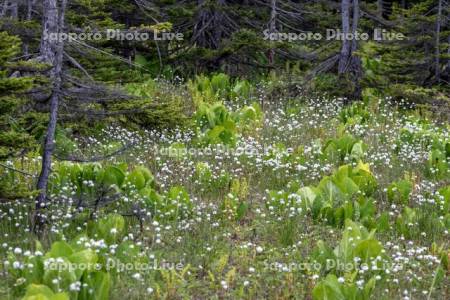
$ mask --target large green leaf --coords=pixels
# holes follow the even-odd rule
[[[312,292],[314,300],[347,300],[347,299],[342,291],[342,286],[338,281],[335,275],[330,274],[322,281],[317,285],[315,287]]]
[[[146,184],[145,175],[138,169],[136,169],[129,173],[126,180],[126,182],[129,184],[133,185],[139,190],[144,188]]]
[[[30,284],[27,288],[27,290],[25,296],[21,299],[24,300],[68,300],[70,299],[68,294],[66,293],[55,293],[48,287],[44,285]]]
[[[73,250],[69,244],[63,241],[58,241],[53,243],[50,250],[46,255],[46,257],[58,258],[59,257],[69,257],[73,252]]]
[[[381,254],[382,250],[382,246],[381,245],[377,240],[373,239],[368,239],[362,241],[358,243],[355,249],[355,254],[356,256],[361,258],[364,262],[368,263],[372,257],[373,258],[374,258]]]
[[[75,269],[75,273],[79,279],[82,275],[85,270],[87,271],[91,271],[95,270],[95,264],[97,263],[98,259],[97,255],[93,250],[87,249],[85,250],[73,253],[69,258],[69,260],[75,265],[80,267]]]

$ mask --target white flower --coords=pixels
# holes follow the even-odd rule
[[[263,252],[263,248],[261,246],[257,246],[256,248],[256,252],[258,253],[262,253]]]
[[[339,283],[344,283],[345,281],[346,280],[342,277],[339,277],[338,280]]]
[[[227,289],[228,287],[227,283],[225,283],[227,282],[222,280],[221,283],[223,289]]]
[[[154,291],[153,288],[149,287],[147,289],[147,293],[150,294]]]
[[[15,248],[14,250],[14,254],[21,254],[22,252],[21,248]]]
[[[78,282],[75,282],[71,284],[70,285],[69,287],[70,291],[80,291],[81,286],[81,282],[77,281]]]

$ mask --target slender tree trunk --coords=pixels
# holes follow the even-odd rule
[[[34,0],[27,0],[27,8],[26,21],[31,21],[32,17],[32,13],[34,2]],[[29,54],[29,46],[28,42],[24,42],[23,45],[23,51],[26,56]]]
[[[447,52],[448,56],[447,63],[447,74],[450,79],[450,34],[448,37],[448,42],[447,40],[448,45]]]
[[[379,18],[383,18],[383,4],[384,4],[383,0],[377,0],[377,14]]]
[[[15,1],[9,0],[5,0],[3,3],[2,8],[0,13],[0,17],[7,17],[8,13],[11,19],[18,19],[18,0],[13,0]]]
[[[40,48],[40,60],[51,65],[55,66],[55,62],[57,50],[57,43],[52,39],[50,37],[51,34],[58,34],[58,9],[57,0],[43,0],[43,15],[42,34]]]
[[[360,57],[354,54],[357,51],[358,45],[356,38],[354,38],[352,42],[352,48],[351,52],[350,63],[351,71],[354,77],[354,81],[355,85],[354,89],[353,98],[358,99],[361,97],[361,89],[360,80],[362,76],[362,70]],[[352,31],[355,36],[357,32],[359,24],[360,12],[359,4],[359,0],[353,0],[353,10],[352,27]]]
[[[355,36],[357,32],[358,28],[359,18],[360,13],[359,6],[359,0],[353,0],[353,9],[352,28],[352,32],[354,35]],[[357,41],[355,37],[352,41],[352,53],[357,50]]]
[[[351,53],[351,41],[344,39],[342,43],[342,46],[340,54],[338,69],[338,73],[341,74],[345,73],[348,67]],[[342,0],[341,5],[342,30],[342,33],[346,36],[350,31],[350,0]]]
[[[274,33],[276,32],[276,28],[277,8],[277,0],[271,0],[271,13],[269,25],[269,29],[270,33]],[[269,64],[273,66],[275,54],[275,50],[272,48],[270,49],[269,50],[268,56]]]
[[[213,35],[214,37],[213,41],[214,47],[213,49],[217,49],[220,48],[220,45],[222,41],[224,32],[224,25],[225,21],[223,9],[227,1],[223,0],[217,0],[216,4],[216,8],[214,10],[214,22],[213,20],[214,27],[214,31]]]
[[[32,14],[34,2],[34,0],[27,0],[27,13],[26,20],[29,21],[32,19]]]
[[[59,39],[49,41],[45,46],[43,54],[50,59],[53,59],[53,69],[51,73],[51,78],[53,82],[52,93],[50,99],[50,116],[43,147],[42,162],[41,171],[38,179],[37,186],[39,193],[36,199],[36,213],[34,221],[34,232],[40,232],[45,224],[45,216],[41,213],[42,209],[46,207],[48,181],[51,170],[52,158],[54,147],[55,133],[57,124],[61,87],[61,78],[63,59],[64,42]],[[46,25],[43,30],[48,30],[49,26],[55,28],[54,24],[50,24],[48,20],[53,20],[56,13],[56,32],[59,33],[63,32],[65,11],[67,0],[62,0],[61,6],[59,10],[59,17],[55,0],[46,0],[45,4],[53,4],[48,7],[44,6],[44,14],[50,14],[50,16],[44,15]],[[47,7],[51,11],[45,10]],[[52,53],[49,51],[55,51]]]
[[[18,5],[17,1],[13,1],[15,2],[12,2],[9,9],[11,13],[11,18],[14,19],[18,19]]]
[[[441,25],[442,5],[442,0],[438,0],[438,8],[436,24],[436,28],[435,47],[435,79],[439,84],[440,80],[440,39]]]
[[[8,9],[9,4],[9,0],[4,0],[0,14],[0,17],[5,17]]]
[[[352,98],[359,99],[361,94],[360,79],[362,74],[361,67],[361,62],[359,57],[355,55],[358,47],[358,43],[355,37],[358,30],[360,14],[359,4],[359,0],[342,0],[341,6],[342,28],[342,33],[344,36],[338,64],[338,73],[341,75],[346,74],[350,75],[350,79],[354,84]],[[353,35],[353,39],[347,39],[347,35],[351,33]]]

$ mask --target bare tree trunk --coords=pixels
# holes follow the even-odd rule
[[[35,0],[27,0],[27,13],[26,20],[29,21],[32,19],[32,15],[33,7]]]
[[[276,31],[276,27],[277,7],[277,0],[271,0],[271,14],[269,24],[269,29],[270,33],[275,33]],[[275,54],[275,50],[272,48],[270,49],[269,50],[268,56],[269,64],[273,66]]]
[[[436,28],[435,47],[435,78],[438,83],[440,82],[440,39],[441,25],[442,5],[442,0],[438,0],[438,8],[436,24]]]
[[[448,45],[447,54],[448,54],[447,65],[447,72],[449,79],[450,77],[450,34],[448,37],[448,43],[447,41]]]
[[[34,0],[27,0],[27,8],[26,21],[31,21],[32,17],[33,6],[34,4]],[[29,44],[26,42],[24,42],[23,45],[23,51],[25,56],[28,56],[29,54]]]
[[[360,79],[362,75],[362,70],[360,57],[354,54],[357,51],[358,45],[356,38],[354,38],[352,42],[352,46],[350,62],[351,66],[351,71],[354,77],[354,81],[355,85],[353,97],[356,98],[361,98],[361,92]],[[352,31],[355,37],[356,36],[359,24],[360,12],[359,4],[359,0],[353,0],[353,10]]]
[[[377,14],[379,18],[383,18],[383,4],[384,4],[383,0],[377,0]]]
[[[343,39],[342,46],[340,54],[338,69],[338,73],[341,74],[345,73],[348,68],[350,58],[351,54],[351,42],[347,39]],[[342,34],[343,33],[345,37],[350,31],[350,0],[342,0],[341,5],[342,30]]]
[[[18,19],[18,5],[17,1],[13,1],[15,2],[12,2],[9,9],[10,9],[11,14],[11,18],[14,19]]]
[[[10,18],[14,19],[18,19],[18,0],[13,1],[11,0],[5,0],[3,3],[2,9],[0,13],[0,17],[6,17],[8,14],[9,13]]]
[[[55,66],[55,62],[57,50],[57,44],[54,40],[50,38],[50,34],[58,34],[58,9],[57,0],[43,0],[43,25],[41,41],[40,48],[40,60],[51,65]]]
[[[4,0],[2,7],[2,9],[0,13],[0,17],[5,17],[7,13],[9,4],[9,0]]]
[[[213,35],[214,35],[214,39],[215,49],[219,49],[223,38],[224,32],[225,21],[223,9],[225,5],[226,0],[217,0],[216,8],[214,10],[214,20],[213,18],[214,30],[215,28]]]
[[[37,186],[39,193],[36,199],[36,213],[34,221],[34,231],[37,232],[41,231],[45,223],[45,216],[41,214],[41,211],[46,205],[48,181],[51,170],[52,158],[54,147],[55,132],[57,124],[58,112],[61,88],[61,76],[63,60],[63,56],[64,42],[59,39],[54,40],[50,40],[45,46],[43,54],[49,59],[53,59],[53,69],[51,73],[51,78],[53,82],[52,93],[50,99],[50,116],[45,138],[43,148],[41,172],[38,179]],[[57,4],[55,0],[46,0],[44,4],[50,4],[50,6],[44,6],[44,21],[46,24],[43,29],[44,31],[50,28],[55,29],[57,33],[63,32],[65,11],[67,0],[62,0],[61,6],[59,10],[59,17]],[[48,20],[54,20],[56,14],[57,24],[50,24]],[[55,51],[52,53],[49,51]]]
[[[343,38],[341,52],[339,57],[338,70],[339,75],[348,74],[352,77],[348,78],[355,84],[353,90],[352,98],[360,98],[361,93],[360,80],[362,74],[361,67],[361,62],[359,57],[355,55],[358,45],[356,38],[359,22],[360,15],[359,0],[342,0],[341,7],[342,29]],[[347,38],[347,34],[353,35],[352,39]],[[351,16],[352,11],[352,18]]]
[[[359,8],[359,0],[353,0],[353,9],[352,28],[352,32],[354,35],[355,36],[357,32],[358,28],[359,18],[360,13]],[[352,53],[357,50],[357,41],[355,37],[352,41]]]

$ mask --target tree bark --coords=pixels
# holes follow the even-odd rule
[[[450,79],[450,34],[448,37],[448,42],[447,40],[448,45],[447,54],[448,54],[447,65],[447,74]]]
[[[348,79],[355,84],[353,90],[351,98],[359,99],[361,94],[360,79],[362,74],[360,58],[355,55],[358,45],[357,39],[355,38],[358,30],[360,14],[359,0],[342,0],[341,5],[342,30],[343,38],[341,51],[339,56],[338,69],[338,74],[341,75],[347,74],[351,76]],[[347,38],[348,34],[352,35],[353,39]]]
[[[271,0],[271,12],[269,24],[269,29],[270,33],[274,33],[276,32],[276,28],[277,8],[277,0]],[[274,62],[275,52],[276,51],[272,48],[270,49],[269,50],[268,57],[269,65],[272,66]]]
[[[436,24],[436,28],[435,47],[435,79],[439,84],[440,80],[440,39],[441,25],[442,5],[442,0],[438,0],[438,8]]]
[[[353,9],[352,28],[352,32],[354,35],[355,36],[358,29],[359,19],[360,14],[359,5],[359,0],[353,0]],[[352,41],[352,53],[357,50],[357,41],[355,37]]]
[[[383,18],[383,4],[384,4],[383,0],[377,0],[377,14],[379,18]]]
[[[43,0],[43,15],[42,34],[40,48],[40,61],[50,64],[55,67],[55,62],[58,42],[50,38],[51,34],[58,34],[58,9],[57,0]],[[61,0],[65,2],[67,0]],[[52,69],[55,71],[55,68]]]
[[[32,19],[32,13],[34,4],[34,0],[27,0],[27,8],[26,21],[31,21]],[[28,56],[29,54],[29,46],[28,42],[23,41],[23,51],[25,56]]]
[[[10,8],[9,7],[11,14],[11,18],[14,19],[18,19],[18,4],[16,0],[15,2],[11,3]]]
[[[26,20],[29,21],[32,19],[33,6],[35,1],[36,0],[27,0],[27,13]]]
[[[341,74],[345,73],[348,68],[351,51],[351,42],[347,39],[343,39],[342,46],[340,54],[338,69],[338,73]],[[341,5],[342,32],[346,36],[350,31],[350,0],[342,0]]]
[[[43,147],[42,162],[41,170],[37,184],[37,189],[39,193],[36,199],[36,213],[33,226],[34,232],[40,232],[45,224],[45,217],[41,212],[46,205],[48,181],[51,172],[52,156],[55,144],[54,145],[55,133],[57,124],[59,103],[61,91],[61,77],[63,60],[64,42],[59,39],[51,40],[45,45],[44,51],[40,54],[45,54],[47,59],[53,59],[53,69],[51,73],[51,77],[53,85],[50,100],[50,116]],[[52,4],[49,6],[44,6],[44,20],[47,26],[44,26],[43,31],[49,30],[49,26],[58,33],[63,32],[65,11],[67,0],[62,0],[58,15],[57,4],[55,0],[46,0],[45,4]],[[55,14],[57,21],[56,26],[48,20],[54,20]],[[51,10],[45,10],[47,7]]]
[[[9,0],[4,0],[2,7],[2,9],[0,13],[0,17],[5,17],[8,9],[9,4]]]

